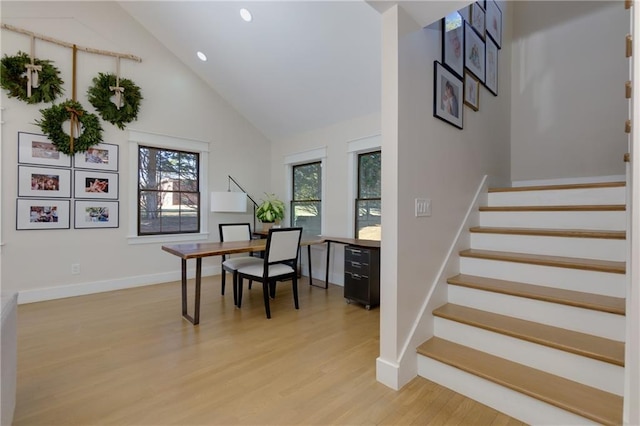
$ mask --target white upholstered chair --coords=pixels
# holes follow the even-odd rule
[[[275,286],[277,281],[292,280],[292,285],[295,309],[299,309],[297,282],[297,263],[302,230],[301,226],[294,228],[281,228],[269,230],[264,258],[259,264],[241,266],[237,271],[238,277],[237,307],[241,306],[242,299],[243,279],[247,279],[262,282],[264,303],[267,318],[271,318],[269,298],[275,296]]]
[[[221,263],[222,272],[221,283],[221,293],[223,296],[225,292],[226,272],[232,273],[233,279],[234,304],[238,305],[237,289],[238,285],[238,279],[237,272],[240,267],[254,265],[262,265],[262,259],[248,255],[243,254],[241,255],[223,255]],[[220,242],[236,241],[245,241],[251,239],[250,223],[230,223],[228,224],[219,224]]]

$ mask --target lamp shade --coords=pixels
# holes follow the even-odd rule
[[[232,192],[229,191],[225,192],[211,192],[211,212],[246,212],[247,202],[247,195],[243,192]]]

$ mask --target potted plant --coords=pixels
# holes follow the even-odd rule
[[[266,197],[256,211],[257,218],[264,224],[269,224],[267,225],[262,225],[265,230],[271,227],[274,223],[278,223],[280,220],[284,219],[285,207],[284,203],[275,196],[275,194],[271,194],[265,193]]]

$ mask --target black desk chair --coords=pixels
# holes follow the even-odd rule
[[[275,286],[277,281],[292,280],[292,285],[295,309],[299,309],[297,282],[297,263],[302,230],[301,226],[294,228],[287,228],[269,229],[264,259],[260,263],[241,267],[237,270],[238,278],[238,284],[237,307],[241,306],[243,286],[243,279],[246,278],[250,280],[262,282],[265,308],[267,318],[271,318],[269,302],[270,297],[275,297]]]
[[[226,272],[233,273],[233,282],[234,304],[239,306],[237,294],[238,278],[237,272],[240,267],[254,265],[262,265],[262,259],[247,255],[223,255],[221,263],[222,272],[221,283],[221,293],[223,296],[225,292]],[[229,224],[219,224],[220,242],[236,241],[242,241],[251,240],[250,223],[231,223]]]

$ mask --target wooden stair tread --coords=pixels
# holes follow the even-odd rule
[[[496,227],[491,227],[475,226],[470,228],[470,232],[477,233],[502,234],[515,235],[540,236],[568,237],[575,238],[613,239],[626,239],[626,231],[595,230],[575,229],[558,229],[518,228]]]
[[[526,211],[533,212],[548,212],[571,211],[625,211],[627,207],[623,204],[605,204],[599,205],[590,204],[588,205],[540,205],[518,206],[480,206],[479,209],[482,212],[522,212]]]
[[[623,398],[619,396],[510,361],[435,337],[420,345],[418,353],[524,394],[602,424],[609,425],[621,425],[623,418]]]
[[[626,306],[624,298],[620,298],[549,287],[483,277],[460,274],[446,280],[449,284],[461,286],[480,290],[549,302],[620,315],[625,315]]]
[[[602,188],[621,187],[625,187],[625,182],[621,181],[616,182],[607,182],[589,183],[571,184],[549,185],[526,186],[516,187],[507,187],[489,188],[488,193],[507,192],[537,191],[544,190],[560,190],[583,189]]]
[[[532,264],[545,266],[596,271],[603,272],[624,274],[626,270],[625,262],[588,259],[545,255],[506,252],[474,249],[465,249],[458,254],[462,257],[467,257],[501,261]]]
[[[620,366],[624,366],[624,343],[587,334],[494,313],[448,303],[432,311],[433,315],[442,318],[487,330],[523,340]]]

